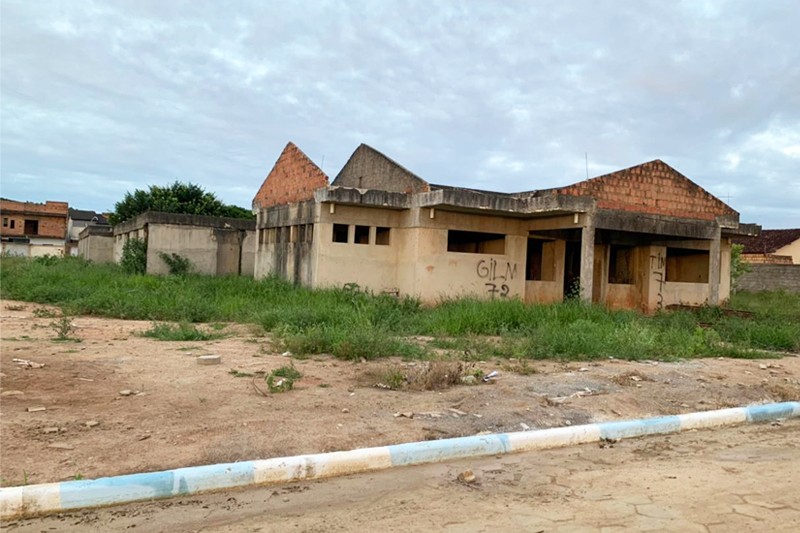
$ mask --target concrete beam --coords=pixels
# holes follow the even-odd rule
[[[711,240],[718,234],[719,225],[714,221],[697,220],[612,210],[599,210],[595,215],[595,225],[598,229],[615,230],[630,232]]]

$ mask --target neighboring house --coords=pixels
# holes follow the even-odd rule
[[[33,257],[48,255],[63,256],[65,252],[65,242],[67,231],[68,203],[49,201],[44,203],[22,202],[0,198],[0,215],[2,222],[0,229],[0,240],[2,244],[2,253],[6,254]]]
[[[153,212],[147,212],[113,227],[113,261],[120,262],[125,243],[134,238],[145,240],[147,244],[147,274],[166,274],[170,270],[160,254],[177,254],[191,261],[192,272],[213,275],[235,274],[253,276],[253,258],[255,247],[255,221],[232,218]],[[102,244],[103,235],[93,234],[90,228],[81,234],[81,240],[89,239]]]
[[[793,229],[778,229],[762,230],[758,236],[748,237],[738,237],[733,240],[734,243],[743,245],[742,256],[742,261],[749,263],[770,264],[800,264],[800,228]]]
[[[93,211],[81,210],[69,208],[69,214],[67,227],[69,255],[79,255],[78,245],[80,232],[88,226],[96,226],[96,225],[109,227],[109,223],[103,214],[99,214]]]
[[[527,302],[555,302],[577,293],[584,299],[617,308],[635,308],[650,312],[671,304],[718,304],[730,294],[730,237],[758,233],[758,226],[738,223],[740,214],[659,159],[565,187],[516,193],[503,193],[431,184],[367,145],[359,146],[333,182],[296,146],[289,142],[253,200],[258,232],[254,275],[258,278],[273,274],[313,287],[342,286],[351,282],[371,291],[413,296],[429,304],[459,296],[491,298],[515,297]]]

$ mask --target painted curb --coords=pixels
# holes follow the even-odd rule
[[[620,439],[716,427],[800,417],[800,402],[795,401],[643,419],[609,422],[522,432],[483,435],[403,444],[338,452],[174,469],[166,471],[134,474],[94,479],[4,488],[0,488],[0,519],[27,517],[49,513],[187,495],[203,492],[244,486],[324,478],[396,467],[465,458],[556,448],[608,439]]]

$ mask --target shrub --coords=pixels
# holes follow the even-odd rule
[[[224,334],[203,332],[195,326],[185,322],[182,322],[178,324],[154,323],[150,329],[139,334],[144,337],[152,338],[163,341],[204,341],[218,339],[224,337]]]
[[[189,259],[176,253],[168,254],[164,252],[159,252],[159,256],[167,265],[169,269],[169,274],[181,276],[189,274],[192,268],[192,264]]]
[[[124,271],[130,274],[145,274],[147,265],[147,244],[145,240],[135,238],[129,240],[124,244],[120,264]]]

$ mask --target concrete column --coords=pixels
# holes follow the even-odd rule
[[[721,231],[718,226],[715,231],[715,236],[710,244],[709,253],[708,299],[708,304],[714,306],[719,305],[720,301],[720,288],[721,256]]]
[[[585,214],[585,220],[581,235],[580,281],[580,294],[581,300],[588,303],[592,303],[594,275],[594,268],[595,230],[594,221],[591,215]]]

